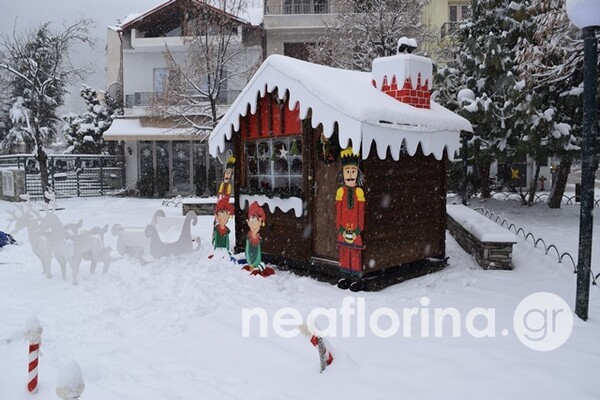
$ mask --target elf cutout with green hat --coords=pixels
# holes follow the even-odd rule
[[[354,153],[353,148],[349,147],[340,153],[342,165],[342,173],[343,185],[336,190],[336,211],[337,243],[339,250],[339,264],[341,272],[345,275],[338,283],[338,287],[342,289],[349,288],[355,292],[362,288],[361,280],[363,275],[362,266],[362,252],[364,248],[362,234],[364,227],[364,214],[365,198],[363,189],[361,188],[364,178],[358,167],[360,154]]]

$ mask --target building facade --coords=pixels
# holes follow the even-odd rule
[[[174,62],[180,65],[186,62],[193,38],[192,27],[198,19],[218,15],[220,23],[226,23],[230,30],[226,39],[231,41],[230,48],[244,60],[231,66],[224,65],[226,79],[220,83],[220,92],[216,102],[216,115],[222,114],[236,97],[247,82],[249,76],[237,73],[238,64],[247,67],[260,62],[262,54],[261,29],[235,16],[196,0],[170,0],[144,13],[129,16],[116,26],[108,27],[107,40],[107,85],[111,94],[120,96],[124,106],[124,115],[116,120],[104,136],[106,140],[122,141],[126,160],[127,188],[151,196],[199,195],[214,194],[216,190],[216,177],[220,175],[220,163],[208,156],[205,140],[210,131],[212,122],[199,107],[195,111],[188,108],[180,113],[188,115],[176,117],[157,112],[156,104],[164,108],[169,107],[171,99],[166,93],[166,84],[178,73],[173,67]],[[189,86],[207,87],[208,75]],[[198,96],[198,92],[190,88],[189,97]],[[203,103],[203,98],[193,98],[199,104]],[[167,57],[166,48],[173,59]],[[203,131],[199,126],[207,127]]]

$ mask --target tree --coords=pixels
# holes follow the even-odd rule
[[[246,8],[246,0],[218,0],[211,3],[215,6],[204,3],[191,2],[187,11],[187,18],[182,27],[183,34],[186,38],[186,52],[182,54],[166,46],[164,54],[168,71],[163,81],[163,90],[153,103],[150,109],[151,115],[174,120],[174,128],[186,130],[195,135],[205,135],[211,132],[217,124],[236,94],[231,88],[242,88],[247,82],[258,67],[261,54],[260,37],[252,34],[260,32],[238,18]],[[205,165],[205,183],[211,182],[210,157],[206,156]],[[240,27],[244,30],[240,38],[237,31]],[[207,183],[205,194],[209,194]]]
[[[371,1],[357,0],[351,0],[336,3],[337,17],[332,24],[326,26],[324,33],[309,50],[309,60],[313,62],[345,69],[370,71],[373,59],[377,57],[396,55],[398,39],[404,36],[416,38],[419,44],[430,41],[434,38],[432,29],[423,23],[422,19],[424,6],[428,4],[429,0],[375,0]]]
[[[470,120],[474,128],[474,136],[471,141],[476,167],[481,177],[482,197],[490,197],[489,180],[490,163],[495,159],[511,158],[517,150],[523,123],[520,112],[525,101],[524,82],[517,77],[515,61],[515,48],[519,38],[527,36],[531,25],[527,20],[527,9],[524,1],[492,0],[472,1],[470,17],[461,24],[453,36],[452,53],[454,57],[445,68],[442,68],[436,77],[440,83],[440,95],[436,96],[437,100],[454,110],[461,109],[467,113],[460,113]],[[467,99],[459,105],[456,99],[459,89],[469,88],[474,94],[474,99]]]
[[[557,174],[548,199],[548,204],[552,209],[560,207],[575,150],[579,149],[578,145],[582,131],[582,113],[581,84],[583,76],[582,42],[578,37],[579,31],[570,24],[566,13],[564,0],[549,0],[535,3],[530,15],[535,27],[531,40],[522,40],[519,44],[518,62],[520,73],[525,77],[530,95],[530,101],[527,110],[530,116],[529,124],[537,134],[534,138],[540,141],[539,147],[544,153],[558,157],[560,161]],[[539,116],[543,116],[541,126],[536,126]],[[537,140],[529,140],[532,145]]]
[[[248,24],[238,18],[246,6],[245,0],[217,0],[214,5],[192,3],[188,18],[183,29],[187,46],[184,56],[174,51],[166,44],[164,53],[168,72],[163,81],[163,93],[153,102],[152,113],[158,116],[175,118],[177,128],[186,128],[197,134],[210,132],[216,126],[224,111],[221,106],[227,103],[227,92],[229,83],[239,77],[245,84],[258,66],[253,55],[238,38],[238,26]]]
[[[85,102],[87,111],[79,115],[71,113],[63,117],[65,124],[62,129],[69,148],[67,150],[68,153],[80,154],[106,154],[107,148],[103,138],[103,134],[111,125],[115,117],[121,113],[122,109],[116,100],[112,99],[108,94],[94,90],[86,85],[82,85],[80,92],[81,96]]]
[[[12,37],[3,36],[0,40],[4,57],[0,67],[11,75],[12,106],[10,110],[11,128],[9,136],[24,142],[29,152],[34,148],[35,154],[40,170],[42,191],[47,192],[49,187],[47,161],[47,155],[44,146],[55,134],[55,123],[59,120],[55,112],[62,105],[65,92],[65,86],[70,79],[82,76],[84,69],[74,67],[68,55],[73,46],[79,43],[92,44],[89,34],[90,21],[82,19],[72,25],[64,26],[61,31],[56,32],[50,31],[50,23],[41,24],[35,31],[19,34],[13,33]]]

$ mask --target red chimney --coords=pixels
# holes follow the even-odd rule
[[[432,62],[430,58],[410,54],[416,47],[416,41],[412,39],[400,38],[399,43],[398,55],[393,56],[376,58],[373,62],[372,71],[373,85],[390,96],[404,103],[420,108],[430,108],[430,94],[432,78]]]

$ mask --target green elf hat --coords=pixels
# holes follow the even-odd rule
[[[351,165],[358,166],[359,162],[359,154],[355,153],[354,152],[352,148],[353,147],[349,147],[344,150],[341,151],[340,155],[342,163],[342,167]]]

